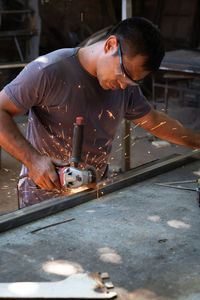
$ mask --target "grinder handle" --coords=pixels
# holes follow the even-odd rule
[[[74,163],[74,167],[78,167],[78,163],[82,162],[81,156],[82,152],[83,139],[84,129],[84,123],[83,125],[84,120],[83,117],[78,117],[77,116],[76,121],[74,124],[73,136],[72,145],[72,156],[69,160],[69,161]]]

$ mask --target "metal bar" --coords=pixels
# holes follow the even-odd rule
[[[159,69],[161,71],[167,71],[179,73],[181,72],[186,74],[195,76],[196,77],[200,77],[200,68],[198,64],[198,62],[191,62],[186,65],[187,64],[183,65],[182,63],[182,66],[180,61],[180,64],[164,61],[166,62],[163,62]]]
[[[56,226],[61,224],[70,222],[74,220],[75,220],[75,218],[71,218],[60,222],[58,222],[44,226],[36,229],[30,232],[31,234],[32,232],[32,234],[45,229],[48,228]]]
[[[130,170],[131,166],[130,149],[130,122],[127,120],[125,120],[124,127],[124,135],[123,148],[123,152],[122,154],[124,159],[122,169],[123,171],[127,171]],[[122,3],[122,20],[123,20],[132,16],[132,0],[122,0],[121,5]]]
[[[155,184],[160,186],[172,188],[184,190],[195,191],[197,191],[197,189],[185,187],[183,186],[178,186],[167,184],[157,183]]]
[[[15,35],[14,39],[17,50],[21,61],[24,62],[24,58],[22,52],[17,38],[16,37]]]
[[[39,219],[45,217],[52,215],[56,213],[76,206],[89,201],[131,185],[137,183],[168,171],[200,158],[195,155],[200,153],[200,150],[195,150],[183,155],[177,155],[174,157],[163,160],[160,160],[150,165],[130,170],[130,171],[118,176],[114,179],[103,183],[95,189],[86,191],[69,196],[65,197],[60,197],[48,200],[42,202],[23,209],[0,216],[0,232],[3,232]]]
[[[156,99],[155,86],[155,76],[156,75],[152,74],[152,94],[153,108],[156,109],[157,107]]]
[[[122,20],[123,20],[132,16],[132,0],[122,0]]]
[[[28,64],[26,63],[8,63],[6,64],[0,64],[0,69],[4,69],[17,68],[22,68],[26,66]]]
[[[28,14],[31,13],[29,14],[33,13],[33,11],[29,9],[25,9],[23,10],[0,10],[0,14]]]
[[[124,156],[125,162],[125,171],[129,171],[131,167],[131,163],[130,148],[130,121],[126,120],[125,123],[125,137],[124,135],[125,151]]]
[[[165,109],[164,110],[166,114],[168,111],[168,89],[169,87],[168,82],[168,78],[166,78],[165,81],[164,95]]]
[[[183,181],[177,181],[169,182],[157,183],[160,184],[165,184],[169,185],[174,184],[183,184],[192,183],[196,183],[199,181],[197,180],[185,180]]]
[[[196,94],[200,94],[200,91],[199,91],[195,89],[187,88],[179,87],[171,85],[168,85],[168,89],[172,89],[180,91],[184,91],[189,92],[189,91],[194,93]],[[155,83],[154,82],[154,86],[159,87],[165,88],[165,84]]]

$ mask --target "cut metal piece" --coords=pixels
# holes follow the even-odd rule
[[[169,184],[167,185],[176,184],[181,184],[194,183],[198,182],[198,178],[197,180],[188,180],[176,181],[170,182],[156,183],[159,184]]]
[[[41,298],[50,299],[111,299],[117,296],[116,292],[110,292],[107,288],[103,282],[99,273],[94,273],[90,274],[84,273],[79,274],[74,274],[64,280],[55,282],[24,282],[4,283],[0,283],[0,298],[2,299],[7,298],[12,299],[43,299]]]
[[[190,180],[174,181],[170,182],[154,183],[157,185],[167,187],[179,189],[186,190],[194,191],[198,191],[197,188],[191,188],[180,185],[178,184],[186,184],[195,183],[199,183],[200,180],[198,179],[193,179],[195,180]],[[174,185],[177,184],[179,185]]]
[[[197,188],[190,188],[179,185],[176,186],[176,185],[161,183],[155,183],[155,184],[160,186],[172,188],[184,190],[195,191],[197,191]]]

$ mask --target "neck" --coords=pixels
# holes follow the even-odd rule
[[[96,77],[96,70],[97,60],[102,50],[104,43],[101,41],[94,44],[84,48],[81,48],[78,52],[78,57],[81,64],[86,71],[92,75]]]

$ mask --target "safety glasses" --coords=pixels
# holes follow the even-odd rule
[[[143,79],[139,80],[133,80],[129,74],[128,75],[124,67],[122,59],[122,55],[121,46],[118,40],[118,51],[120,66],[121,72],[119,72],[118,70],[117,75],[119,78],[119,79],[122,83],[126,83],[126,84],[134,86],[137,85],[141,85],[143,83]]]

